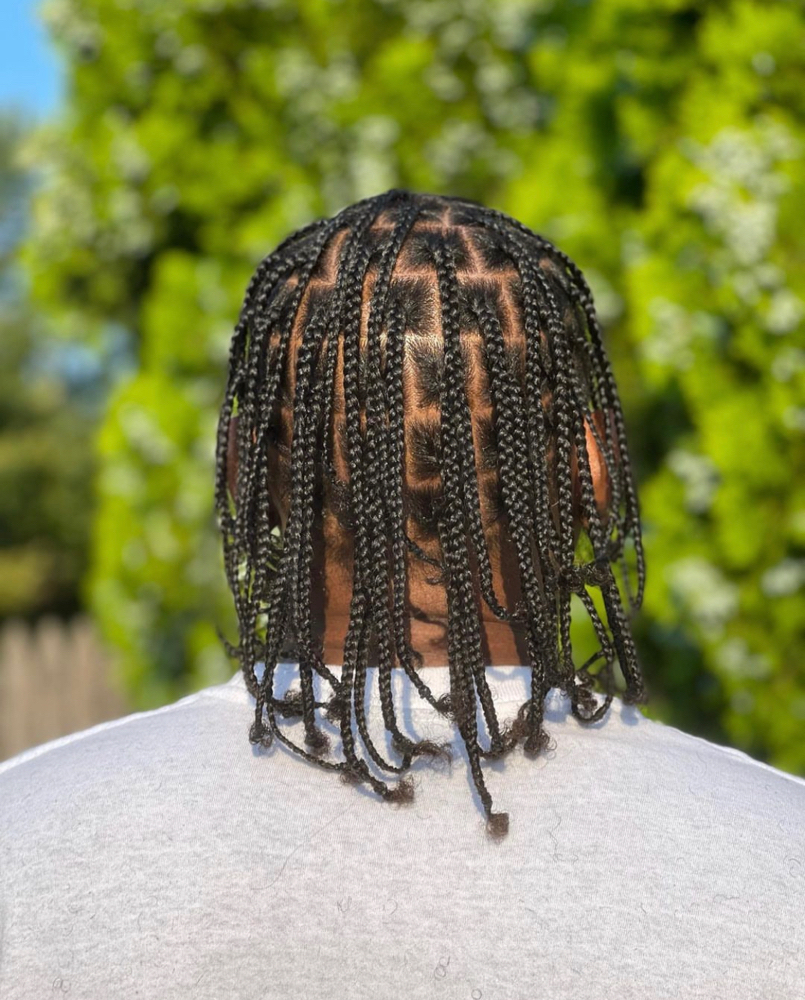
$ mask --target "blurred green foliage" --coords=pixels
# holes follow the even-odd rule
[[[92,452],[90,436],[93,425],[92,410],[83,404],[63,374],[63,344],[53,344],[42,321],[28,303],[24,278],[18,266],[17,249],[25,228],[26,207],[31,185],[30,173],[18,161],[18,151],[26,129],[23,123],[11,114],[0,115],[0,619],[11,616],[32,618],[47,613],[70,615],[81,606],[81,581],[86,571],[90,529]]]
[[[232,625],[211,509],[213,427],[223,387],[228,340],[248,278],[259,259],[294,228],[392,185],[469,196],[506,211],[562,246],[590,278],[625,402],[641,484],[649,573],[647,598],[637,637],[653,699],[645,713],[804,773],[805,668],[801,654],[805,628],[805,345],[801,334],[805,288],[805,20],[799,3],[750,0],[576,0],[83,0],[49,0],[44,13],[70,67],[70,102],[65,120],[39,135],[29,155],[48,170],[26,256],[37,296],[68,335],[91,339],[112,319],[138,337],[139,369],[111,398],[99,442],[99,512],[94,531],[91,599],[107,633],[123,651],[131,693],[143,707],[229,675],[213,627]]]

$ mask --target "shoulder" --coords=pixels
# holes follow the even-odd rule
[[[227,684],[196,692],[160,708],[130,714],[36,746],[0,763],[0,826],[18,825],[27,814],[74,804],[77,798],[109,793],[118,785],[143,790],[145,778],[162,770],[188,768],[198,756],[201,743],[217,743],[228,727],[234,727],[246,743],[249,720],[248,706],[240,714],[227,710],[234,702],[226,696]]]
[[[805,828],[805,779],[753,758],[741,750],[715,743],[645,716],[637,706],[627,705],[615,698],[608,713],[598,723],[584,724],[572,718],[563,703],[556,702],[557,712],[546,711],[545,724],[555,746],[555,759],[549,763],[558,781],[597,783],[596,800],[606,800],[614,809],[627,802],[629,814],[666,815],[670,808],[689,813],[690,822],[695,825],[706,815],[714,823],[736,820],[757,830],[800,824]]]
[[[623,736],[627,729],[634,729],[634,737],[628,737],[633,746],[642,751],[650,758],[660,757],[678,762],[680,766],[697,760],[700,764],[699,771],[705,767],[743,775],[743,780],[777,784],[789,790],[794,799],[799,798],[805,803],[805,778],[787,772],[759,760],[736,748],[716,743],[707,739],[644,716],[637,707],[625,705],[616,698],[613,703],[614,714],[620,717],[620,724],[613,728],[613,737]]]
[[[805,778],[787,772],[759,760],[736,748],[716,743],[666,724],[644,718],[642,728],[646,743],[658,746],[666,746],[675,753],[730,772],[741,773],[745,780],[755,780],[765,785],[772,783],[788,790],[794,799],[799,799],[805,806]]]

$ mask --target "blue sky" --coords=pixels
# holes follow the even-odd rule
[[[0,0],[0,105],[17,107],[33,117],[40,119],[58,108],[61,91],[61,76],[58,58],[37,15],[42,0]]]

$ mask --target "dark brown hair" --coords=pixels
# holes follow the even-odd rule
[[[410,777],[389,788],[359,755],[352,718],[370,759],[382,770],[403,775],[415,755],[449,755],[449,746],[408,739],[397,727],[390,672],[401,666],[423,699],[454,720],[467,749],[472,774],[493,836],[505,835],[509,815],[493,811],[480,760],[505,755],[520,743],[533,756],[549,745],[543,722],[545,694],[555,685],[568,694],[575,717],[590,723],[604,716],[615,692],[614,663],[620,664],[630,704],[647,700],[624,605],[639,607],[645,578],[638,513],[620,403],[588,285],[577,266],[552,244],[509,217],[464,199],[393,190],[351,206],[294,233],[261,263],[249,285],[231,347],[229,377],[218,428],[216,497],[228,578],[238,614],[240,644],[233,648],[256,704],[251,742],[269,745],[274,736],[300,756],[371,787],[388,801],[412,798]],[[513,722],[500,726],[485,675],[479,624],[480,599],[499,617],[525,626],[532,691]],[[450,694],[436,700],[417,669],[423,660],[407,639],[406,579],[413,570],[436,572],[447,593]],[[311,567],[317,530],[324,545],[352,569],[353,590],[340,679],[325,666],[311,616]],[[369,737],[363,705],[369,645],[376,651],[383,719],[400,762],[386,761]],[[523,600],[508,609],[494,591],[492,568],[502,531],[515,553]],[[600,649],[577,668],[570,642],[571,599],[575,593],[592,621]],[[273,694],[276,663],[290,647],[299,663],[300,692],[279,699]],[[316,723],[317,710],[339,724],[344,760],[328,759],[329,740]],[[591,471],[591,442],[610,482],[606,511],[597,502]],[[289,518],[281,533],[267,488],[269,457]],[[277,715],[303,717],[306,748],[296,745],[278,724]],[[236,426],[236,503],[227,484],[227,455]],[[329,703],[314,701],[313,674],[326,678],[336,693]],[[476,714],[480,700],[490,745],[480,745]],[[599,707],[591,694],[597,680],[606,698]],[[600,616],[590,590],[599,590],[605,613]],[[263,660],[266,668],[259,682],[254,667]]]

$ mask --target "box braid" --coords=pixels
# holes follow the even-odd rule
[[[239,645],[226,648],[238,660],[256,704],[250,740],[269,747],[275,736],[294,753],[353,782],[367,782],[385,801],[410,802],[414,789],[408,772],[416,756],[451,758],[451,745],[409,738],[398,728],[392,691],[392,670],[400,665],[422,699],[454,721],[467,751],[472,776],[492,837],[506,836],[509,814],[494,811],[481,760],[505,755],[521,743],[532,757],[550,744],[543,726],[545,696],[552,685],[562,688],[581,722],[598,721],[612,702],[616,659],[626,682],[626,702],[647,700],[613,564],[620,561],[629,605],[639,607],[645,582],[637,500],[628,457],[622,412],[588,285],[571,259],[516,220],[468,200],[393,189],[296,231],[261,262],[248,286],[230,349],[229,375],[217,433],[215,501],[224,542],[224,563],[239,622]],[[513,720],[500,725],[486,676],[481,637],[481,600],[497,618],[523,626],[531,671],[531,692]],[[421,676],[422,655],[411,646],[406,592],[411,575],[427,573],[445,593],[450,693],[437,700]],[[352,589],[340,678],[327,668],[311,610],[316,526],[321,525],[326,554],[352,570]],[[364,705],[369,652],[376,658],[383,720],[398,761],[387,760],[370,737]],[[522,597],[512,609],[495,593],[493,572],[504,531],[514,547]],[[590,616],[600,649],[576,669],[569,635],[572,594]],[[276,662],[289,647],[299,663],[300,689],[275,696]],[[270,455],[276,459],[287,522],[280,533],[266,486]],[[590,448],[595,447],[609,475],[609,503],[601,510],[593,482]],[[317,725],[317,709],[339,727],[343,760],[331,758],[329,740]],[[632,595],[624,546],[630,538],[636,548],[638,585]],[[304,747],[293,741],[277,717],[303,719]],[[314,676],[327,680],[335,694],[327,701],[315,701]],[[237,460],[234,490],[228,490],[228,459],[234,436]],[[592,547],[593,560],[583,561],[576,540],[581,529]],[[399,778],[393,787],[371,772],[368,761]],[[596,680],[604,686],[605,702],[598,707],[591,693]],[[489,736],[488,747],[479,741],[478,705]],[[601,591],[605,614],[600,615],[589,591]],[[262,660],[265,668],[259,682],[254,667]]]
[[[581,304],[587,321],[590,340],[586,341],[575,323],[563,322],[554,290],[547,279],[544,261],[535,261],[526,233],[535,239],[530,230],[501,213],[487,211],[495,220],[491,224],[519,267],[523,285],[526,328],[540,328],[543,303],[549,304],[546,319],[551,350],[559,355],[554,366],[552,410],[556,415],[558,455],[555,460],[557,470],[559,518],[563,533],[559,545],[565,587],[560,590],[558,600],[560,647],[562,654],[562,689],[569,680],[574,684],[568,692],[574,714],[584,721],[598,721],[606,711],[612,699],[610,660],[605,668],[606,700],[598,711],[585,717],[579,703],[589,712],[594,704],[589,693],[591,677],[584,668],[574,671],[570,646],[570,602],[572,593],[579,595],[600,637],[601,622],[585,588],[589,583],[600,588],[619,661],[628,685],[623,699],[628,703],[643,703],[647,698],[616,582],[608,563],[614,558],[622,559],[624,584],[633,610],[642,602],[645,573],[636,493],[627,452],[622,411],[588,286],[576,264],[547,241],[537,236],[540,248],[567,268],[572,280],[565,278],[560,287]],[[596,377],[589,380],[588,390],[614,425],[615,437],[603,443],[592,419],[579,421],[579,406],[568,405],[568,384],[575,379],[566,340],[578,345],[581,340]],[[590,429],[600,448],[614,488],[611,524],[615,534],[602,552],[602,527],[595,503],[590,503],[593,493],[583,427]],[[568,466],[567,458],[573,447],[583,460],[577,463],[583,497],[583,509],[595,555],[594,565],[575,567],[572,531],[570,477],[561,474]],[[637,555],[638,597],[632,598],[624,556],[624,542],[631,536]],[[569,443],[568,419],[573,419],[576,414],[575,442]],[[625,511],[621,512],[619,500],[622,489],[625,495]],[[576,675],[582,687],[575,688]]]
[[[614,426],[614,436],[609,447],[602,449],[616,491],[622,487],[625,492],[625,506],[623,510],[617,499],[613,497],[612,514],[616,517],[620,543],[629,538],[634,542],[637,567],[637,593],[633,594],[630,587],[629,574],[624,564],[623,580],[631,609],[637,610],[642,604],[645,581],[645,564],[639,517],[639,506],[627,448],[624,418],[611,365],[604,349],[601,329],[588,283],[577,264],[566,254],[516,220],[498,211],[485,209],[485,214],[495,220],[492,224],[499,231],[505,232],[507,240],[520,238],[521,246],[535,239],[540,247],[548,252],[557,264],[565,268],[569,276],[568,291],[573,300],[581,305],[586,319],[589,339],[573,337],[577,344],[580,340],[584,349],[593,359],[595,376]],[[618,455],[618,475],[613,475],[613,452]],[[596,438],[597,447],[602,448],[601,438]],[[622,548],[618,554],[621,559],[623,554]]]

